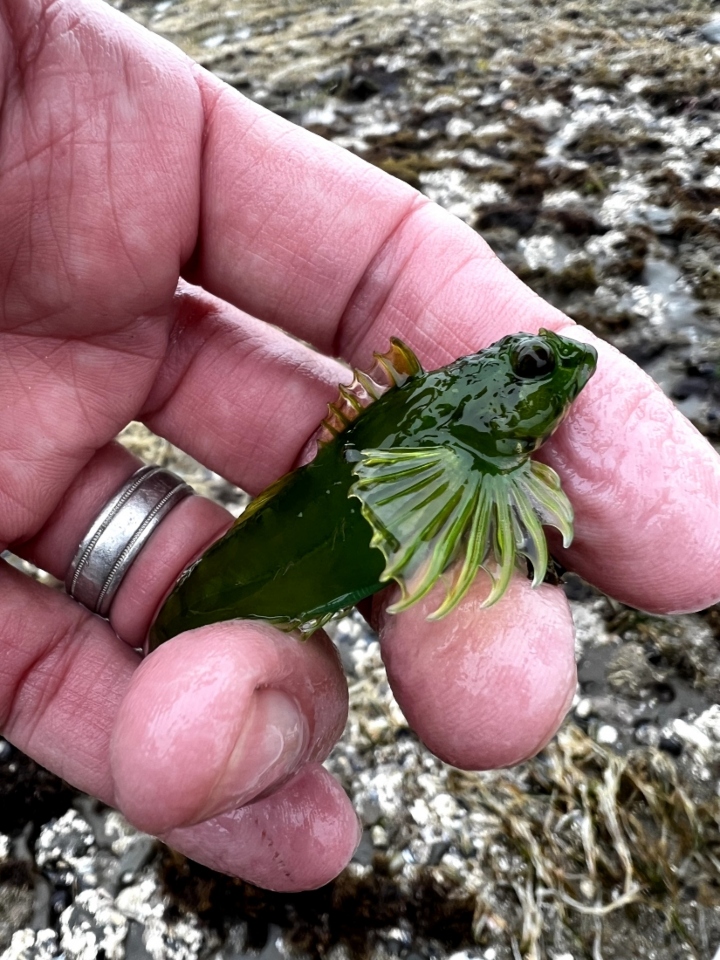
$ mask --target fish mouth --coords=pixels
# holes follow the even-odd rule
[[[598,356],[596,349],[588,344],[584,344],[576,343],[578,354],[572,383],[573,399],[578,395],[593,375],[596,369]]]
[[[565,372],[565,381],[571,402],[574,400],[594,373],[597,366],[597,350],[589,344],[563,336],[550,330],[541,329],[539,334],[553,345],[558,362]]]
[[[542,328],[539,332],[540,336],[547,340],[553,346],[559,364],[566,371],[567,383],[571,401],[575,399],[590,379],[596,370],[598,355],[597,350],[590,345]]]

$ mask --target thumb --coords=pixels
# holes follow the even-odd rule
[[[347,711],[347,692],[336,651],[325,634],[317,633],[304,645],[295,635],[281,633],[266,624],[234,621],[188,632],[163,645],[143,662],[134,675],[119,710],[111,741],[111,766],[118,805],[136,826],[154,835],[199,822],[237,808],[275,790],[307,763],[324,759],[343,729]]]

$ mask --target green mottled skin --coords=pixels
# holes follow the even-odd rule
[[[383,588],[386,556],[370,543],[374,529],[363,514],[361,500],[350,493],[357,476],[354,472],[361,451],[433,448],[451,448],[459,452],[478,475],[509,476],[551,435],[595,367],[594,350],[546,331],[537,336],[521,334],[505,338],[489,348],[436,371],[417,374],[374,401],[332,441],[321,447],[314,460],[281,479],[261,495],[229,530],[179,582],[162,607],[151,632],[150,649],[182,631],[219,621],[240,618],[261,619],[288,626],[318,622]],[[549,377],[519,377],[513,369],[519,346],[540,341],[552,350],[557,365]]]

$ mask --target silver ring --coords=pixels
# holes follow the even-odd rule
[[[65,585],[68,593],[94,613],[107,616],[116,593],[137,555],[164,518],[178,503],[194,491],[182,479],[173,473],[157,466],[144,466],[134,473],[106,505],[97,517],[81,542],[67,574]]]

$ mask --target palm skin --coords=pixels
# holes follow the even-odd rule
[[[406,186],[257,107],[97,0],[0,0],[0,543],[62,578],[90,521],[137,464],[112,438],[131,418],[141,420],[253,494],[294,465],[345,371],[330,357],[340,355],[362,368],[392,334],[411,342],[426,366],[439,366],[515,330],[568,329],[569,321],[513,278],[474,233]],[[133,822],[209,865],[276,889],[304,889],[330,880],[348,860],[358,838],[357,820],[344,793],[320,765],[344,726],[347,696],[337,657],[322,633],[305,645],[264,625],[225,623],[180,636],[142,663],[136,653],[159,602],[181,569],[231,522],[220,506],[192,497],[173,511],[133,566],[114,603],[110,625],[4,564],[0,571],[0,729],[9,740],[79,787],[119,807]],[[602,343],[599,369],[546,453],[576,508],[576,541],[564,561],[618,598],[655,612],[698,609],[720,599],[720,459],[637,368]],[[396,617],[385,617],[381,597],[374,608],[391,684],[417,734],[444,760],[473,769],[512,763],[537,751],[558,726],[574,692],[572,625],[562,591],[516,579],[503,603],[481,612],[482,579],[462,606],[438,625],[423,620],[437,598]]]

